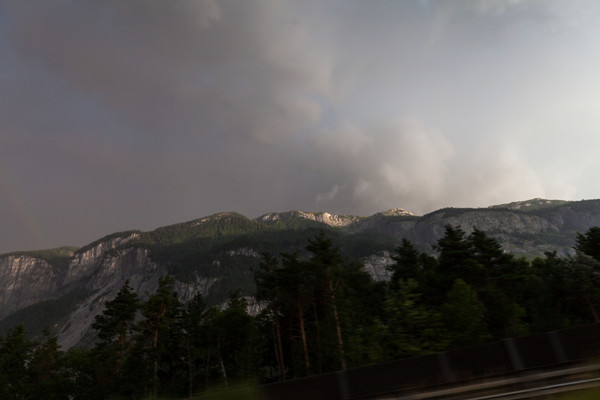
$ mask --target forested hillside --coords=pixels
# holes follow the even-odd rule
[[[417,252],[438,257],[438,240],[445,235],[445,226],[461,227],[467,237],[478,229],[497,241],[503,250],[517,257],[525,257],[528,263],[550,251],[560,257],[573,256],[576,234],[600,224],[600,200],[570,201],[534,199],[484,208],[445,208],[423,216],[416,216],[403,209],[388,210],[366,217],[315,212],[292,211],[279,213],[273,212],[254,219],[232,212],[224,212],[190,221],[162,227],[149,232],[135,230],[113,233],[80,248],[65,247],[57,249],[0,254],[0,335],[21,322],[25,322],[31,337],[39,337],[46,325],[57,331],[60,344],[66,348],[91,344],[95,334],[91,327],[94,317],[103,310],[104,303],[114,297],[128,279],[132,290],[144,300],[157,289],[160,277],[171,274],[180,301],[187,302],[200,293],[208,305],[221,305],[226,302],[230,292],[240,290],[240,295],[253,303],[256,287],[252,274],[260,266],[262,254],[299,253],[298,258],[303,261],[310,256],[305,244],[322,230],[338,249],[341,256],[362,263],[375,280],[388,280],[392,274],[385,267],[395,262],[391,257],[401,240],[409,240]]]
[[[93,321],[94,341],[90,347],[60,350],[55,332],[48,328],[41,339],[32,342],[26,335],[27,326],[17,324],[0,341],[0,398],[46,398],[67,399],[140,398],[146,396],[188,397],[214,386],[221,386],[248,379],[270,382],[290,379],[487,342],[502,338],[533,334],[585,323],[597,322],[600,303],[600,228],[594,227],[575,237],[575,255],[562,257],[552,252],[531,260],[505,252],[496,239],[477,229],[468,234],[458,226],[447,225],[433,255],[420,251],[408,240],[403,240],[393,254],[389,281],[375,281],[357,258],[344,256],[326,231],[317,232],[300,246],[287,252],[263,254],[254,273],[255,293],[260,309],[257,314],[249,314],[246,300],[235,290],[224,307],[209,307],[201,294],[196,294],[190,301],[182,302],[176,291],[175,279],[169,275],[161,277],[155,291],[142,299],[126,281]]]

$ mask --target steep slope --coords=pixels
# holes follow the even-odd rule
[[[41,301],[47,300],[57,295],[60,286],[59,282],[59,278],[53,267],[45,260],[25,255],[11,255],[0,258],[0,282],[4,283],[2,290],[0,292],[0,303],[2,306],[0,309],[0,318],[3,318],[13,312]]]

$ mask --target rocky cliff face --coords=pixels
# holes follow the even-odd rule
[[[306,220],[321,223],[331,227],[342,227],[350,225],[356,222],[362,218],[357,216],[341,215],[331,214],[327,212],[311,212],[299,211],[294,211],[277,213],[268,213],[256,219],[262,223],[273,224],[282,223],[287,224],[294,220]]]
[[[156,289],[159,277],[165,273],[164,269],[149,259],[147,249],[139,248],[127,248],[116,250],[135,236],[113,238],[102,241],[84,251],[74,253],[70,258],[67,269],[62,271],[43,259],[24,255],[0,257],[0,282],[5,283],[0,293],[0,319],[14,312],[38,303],[56,300],[76,290],[80,293],[88,293],[72,310],[64,310],[69,323],[57,326],[61,344],[66,347],[74,346],[85,336],[95,315],[102,311],[105,301],[113,298],[127,279],[138,293],[151,292]]]
[[[102,312],[106,301],[113,299],[127,280],[134,291],[144,298],[145,294],[155,292],[160,278],[168,273],[166,267],[155,262],[150,257],[148,249],[141,247],[126,247],[127,243],[137,238],[140,234],[133,234],[122,237],[116,237],[101,241],[83,251],[76,252],[71,256],[66,270],[60,271],[43,259],[24,255],[11,255],[0,257],[0,281],[3,285],[0,295],[0,320],[29,306],[58,299],[72,292],[85,293],[73,308],[64,310],[64,318],[58,321],[49,321],[57,332],[59,337],[59,343],[65,348],[89,342],[94,335],[90,327],[96,315]],[[176,282],[176,289],[182,301],[189,301],[197,292],[205,296],[217,279],[196,275],[195,279]],[[253,257],[257,256],[249,249],[240,249],[241,253]]]
[[[118,257],[118,253],[108,253],[112,250],[123,245],[132,240],[139,238],[139,233],[134,233],[121,237],[113,237],[100,242],[83,251],[76,252],[70,260],[68,270],[65,276],[64,284],[68,284],[79,281],[83,278],[94,274],[99,269],[109,268],[112,272],[116,265],[114,258]],[[112,263],[113,269],[110,269]]]
[[[390,280],[392,273],[386,268],[394,263],[394,261],[391,257],[391,253],[387,251],[384,251],[380,254],[376,254],[365,257],[362,261],[365,269],[375,280],[380,281],[386,281]]]
[[[80,277],[79,287],[84,287],[90,294],[78,304],[68,317],[70,323],[63,325],[59,332],[59,339],[62,346],[68,348],[81,342],[85,343],[92,335],[90,327],[94,320],[95,316],[103,311],[105,302],[113,299],[127,279],[131,287],[139,294],[150,293],[154,292],[158,286],[158,279],[165,274],[166,270],[152,261],[149,257],[147,249],[137,248],[128,248],[117,251],[105,252],[100,257],[83,257],[78,259],[69,266],[69,277],[73,277],[73,270],[77,270]],[[110,250],[115,250],[109,244],[103,243],[100,247]],[[79,274],[79,270],[86,270],[90,273],[84,276]],[[97,249],[92,249],[92,253],[98,255]]]
[[[28,256],[23,255],[21,256],[9,256],[0,258],[0,281],[4,285],[0,291],[0,320],[13,312],[38,302],[52,298],[58,294],[61,286],[61,277],[56,274],[53,268],[47,261]]]

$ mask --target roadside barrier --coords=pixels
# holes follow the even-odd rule
[[[600,370],[593,362],[600,358],[600,324],[592,324],[524,337],[507,339],[481,345],[336,372],[265,385],[263,389],[267,400],[348,400],[371,399],[425,399],[476,398],[483,399],[502,398],[498,391],[515,392],[511,398],[517,399],[521,390],[525,396],[552,377],[554,386],[561,385],[568,390],[569,382],[578,382],[582,385],[596,385],[600,383],[592,373]],[[468,398],[465,393],[470,393]]]

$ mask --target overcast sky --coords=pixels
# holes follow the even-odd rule
[[[480,207],[537,197],[580,200],[600,197],[600,3],[596,0],[446,0],[434,1],[270,0],[124,1],[0,0],[0,252],[85,244],[109,233],[131,229],[147,230],[224,211],[236,211],[253,218],[271,211],[299,210],[365,215],[399,206],[419,215],[444,207]]]

